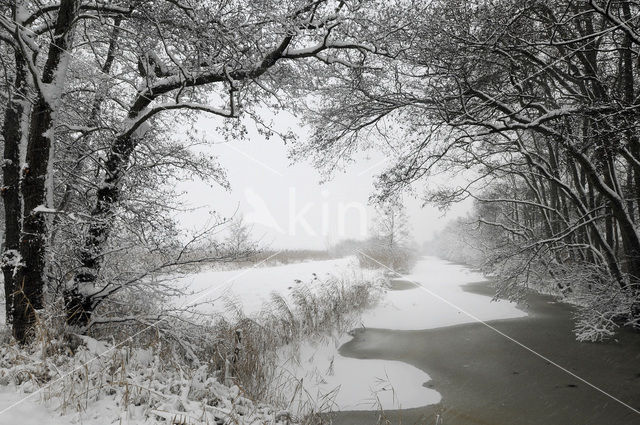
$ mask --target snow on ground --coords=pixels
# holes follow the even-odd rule
[[[305,395],[296,399],[297,408],[309,402],[324,410],[355,410],[411,408],[440,402],[440,393],[424,386],[430,379],[428,374],[410,365],[401,362],[371,359],[354,359],[341,356],[337,349],[351,338],[348,334],[317,342],[308,341],[297,347],[283,347],[280,351],[280,378],[289,384],[289,391],[295,392],[299,382],[303,382]],[[462,291],[462,285],[482,280],[482,276],[463,267],[434,258],[428,257],[418,262],[413,272],[404,278],[416,282],[432,294],[418,287],[407,289],[386,291],[379,305],[362,314],[361,326],[402,330],[435,328],[474,321],[460,310],[464,310],[483,320],[493,320],[526,316],[509,302],[491,302],[491,298]],[[280,266],[221,271],[206,271],[181,279],[180,283],[199,293],[198,297],[215,298],[224,295],[242,306],[246,315],[258,314],[270,300],[272,291],[279,292],[286,300],[293,285],[308,283],[313,287],[331,275],[353,280],[374,279],[380,276],[380,271],[361,271],[354,257],[335,260],[305,262]],[[80,420],[78,413],[61,416],[50,407],[43,407],[37,395],[2,414],[2,423],[40,424],[63,425],[80,422],[87,425],[102,424],[107,419],[121,418],[121,423],[136,425],[149,419],[147,415],[122,412],[112,399],[96,401]],[[4,384],[0,389],[0,412],[22,398],[24,393]],[[222,298],[212,303],[199,306],[207,312],[225,313],[228,303]],[[87,344],[92,351],[100,351],[96,344]],[[444,298],[456,308],[440,300],[437,296]],[[214,382],[205,384],[209,388]]]
[[[309,402],[317,408],[329,404],[335,410],[369,410],[376,405],[384,409],[411,408],[440,402],[440,394],[422,385],[431,379],[425,372],[402,362],[372,359],[360,360],[343,357],[338,352],[338,347],[352,338],[346,334],[329,343],[305,342],[292,353],[290,347],[280,349],[282,378],[290,382],[288,392],[293,393],[301,379],[304,384],[304,396],[298,398],[298,407]],[[426,257],[417,263],[412,273],[404,278],[423,286],[410,289],[387,291],[379,305],[365,312],[360,320],[362,326],[401,330],[419,330],[471,322],[475,320],[463,313],[461,309],[483,320],[492,320],[521,317],[527,315],[513,304],[505,301],[495,302],[489,297],[465,292],[462,285],[483,280],[482,275],[455,264],[432,257]],[[375,279],[381,272],[359,270],[355,257],[335,260],[315,261],[271,267],[224,271],[208,271],[187,278],[183,282],[195,291],[210,291],[211,297],[224,294],[224,298],[202,308],[223,314],[230,298],[240,305],[248,316],[258,313],[270,300],[270,294],[275,291],[286,297],[297,280],[307,283],[311,281],[315,273],[319,278],[318,282],[331,275],[339,277],[358,277]],[[460,308],[455,308],[436,297],[434,293]],[[280,389],[283,382],[277,382]]]
[[[149,425],[153,424],[146,417],[132,418],[129,411],[124,411],[115,403],[110,400],[101,400],[91,404],[91,408],[81,414],[75,413],[60,415],[59,411],[51,407],[47,407],[40,402],[41,396],[37,394],[28,399],[24,400],[27,395],[23,394],[16,388],[12,386],[1,386],[0,391],[0,424],[38,425],[74,425],[78,424],[87,425],[102,425],[109,423],[128,425]]]
[[[0,424],[41,425],[97,425],[110,424],[133,425],[200,424],[275,425],[292,424],[288,413],[246,398],[238,385],[224,386],[205,364],[189,371],[173,365],[151,348],[147,349],[121,347],[105,352],[106,344],[85,336],[81,345],[73,356],[51,350],[43,362],[41,354],[47,350],[31,350],[9,345],[0,347]],[[43,376],[49,379],[43,387]],[[96,358],[101,352],[106,355]]]
[[[212,270],[201,272],[181,278],[177,282],[193,291],[195,295],[184,301],[195,300],[212,300],[212,303],[204,303],[198,307],[205,313],[228,313],[230,303],[238,305],[246,316],[251,316],[260,312],[271,300],[271,293],[276,292],[283,296],[287,300],[293,286],[301,284],[306,284],[313,288],[316,283],[320,283],[330,277],[350,279],[361,279],[374,278],[378,273],[365,270],[359,270],[355,256],[346,258],[318,261],[311,261],[275,266],[266,266],[222,271]]]
[[[431,379],[429,375],[414,366],[398,361],[371,359],[355,359],[341,356],[338,352],[339,347],[351,339],[350,335],[344,335],[331,341],[306,342],[296,349],[286,347],[280,350],[280,379],[273,385],[282,387],[283,381],[288,380],[290,384],[288,391],[289,399],[293,399],[292,411],[303,411],[309,406],[321,411],[394,409],[418,407],[439,402],[442,396],[436,391],[422,386]],[[305,391],[295,391],[301,382]]]
[[[38,397],[20,402],[26,395],[17,392],[15,388],[11,386],[0,386],[0,412],[2,412],[0,418],[0,423],[7,424],[34,425],[38,424],[57,425],[65,425],[72,422],[60,416],[38,403]]]

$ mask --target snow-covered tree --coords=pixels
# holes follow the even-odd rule
[[[377,215],[374,219],[373,228],[373,237],[378,240],[381,245],[390,250],[402,248],[408,246],[410,242],[410,228],[405,208],[403,204],[396,201],[389,201],[380,206],[377,210]]]
[[[640,69],[638,60],[640,9],[633,1],[505,1],[495,2],[457,0],[424,2],[414,12],[401,15],[411,30],[394,33],[386,43],[404,47],[400,54],[374,68],[362,70],[354,79],[336,77],[322,92],[323,101],[310,105],[309,121],[316,127],[313,138],[297,147],[299,156],[315,158],[318,165],[330,168],[360,149],[374,148],[388,151],[391,165],[379,175],[376,198],[384,200],[396,196],[410,185],[424,184],[424,200],[445,207],[468,197],[476,198],[480,225],[495,227],[503,244],[493,263],[514,282],[524,283],[532,266],[557,279],[566,274],[558,270],[597,270],[601,280],[608,282],[612,294],[626,293],[634,307],[616,319],[634,325],[640,316],[640,202],[640,149],[637,106]],[[464,185],[437,185],[430,177],[443,172],[467,176]],[[565,279],[561,286],[581,284]]]
[[[173,122],[205,113],[238,122],[242,117],[257,118],[256,108],[282,108],[287,104],[286,95],[307,86],[320,66],[358,68],[368,53],[376,52],[379,40],[371,36],[373,14],[364,1],[189,1],[122,0],[111,2],[72,0],[40,2],[17,0],[0,5],[0,41],[13,53],[2,57],[14,86],[4,118],[5,163],[4,170],[6,228],[3,266],[8,297],[16,296],[10,306],[15,336],[23,342],[35,320],[35,312],[43,306],[43,291],[49,279],[52,242],[57,248],[64,234],[73,239],[75,265],[63,287],[68,323],[82,329],[88,325],[93,311],[112,291],[114,284],[101,278],[108,253],[124,248],[113,244],[123,218],[132,213],[139,217],[141,201],[147,202],[146,213],[154,203],[139,197],[156,193],[147,189],[182,166],[226,184],[218,167],[194,157],[186,144],[177,144],[166,135]],[[227,126],[229,137],[244,135],[241,124]],[[67,219],[76,220],[76,230]],[[260,123],[268,131],[268,123]]]

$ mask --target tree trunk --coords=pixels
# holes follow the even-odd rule
[[[37,318],[36,311],[43,308],[43,294],[45,283],[46,259],[46,251],[48,228],[45,216],[37,208],[48,205],[48,193],[54,138],[54,125],[55,111],[61,94],[66,72],[66,62],[64,57],[69,49],[72,30],[78,7],[78,0],[63,0],[60,5],[52,41],[42,75],[40,90],[49,89],[46,93],[40,91],[31,115],[27,142],[26,159],[21,187],[24,212],[22,236],[19,246],[20,250],[21,262],[16,275],[16,289],[14,297],[13,332],[15,338],[22,343],[26,342]]]
[[[89,237],[84,248],[80,250],[79,256],[82,267],[74,278],[74,284],[71,288],[67,288],[64,293],[66,317],[67,324],[84,330],[89,322],[91,313],[93,309],[93,300],[87,294],[86,288],[94,286],[99,267],[97,262],[100,257],[96,252],[97,247],[88,241],[96,241],[96,237]],[[120,30],[121,18],[116,16],[105,63],[104,63],[101,70],[103,74],[109,74],[114,61],[117,48],[117,41]],[[95,94],[88,124],[90,126],[96,125],[106,96],[106,87],[100,86]],[[63,202],[68,200],[73,186],[69,184],[65,191]],[[80,172],[82,168],[81,159],[79,157],[76,166]],[[96,231],[92,225],[89,231],[89,235],[95,235]]]
[[[622,97],[625,103],[625,107],[629,108],[631,114],[627,118],[628,122],[627,126],[628,128],[625,132],[625,136],[631,153],[636,160],[640,159],[640,141],[636,133],[637,129],[635,127],[638,115],[635,110],[636,102],[634,78],[633,59],[633,41],[630,35],[626,33],[622,48],[622,58],[623,60],[620,74],[622,78]],[[629,213],[633,217],[634,215],[632,192],[637,199],[636,204],[640,198],[640,170],[630,162],[628,166],[629,183],[633,182],[635,187],[628,183],[629,202],[631,205]],[[622,7],[623,19],[627,22],[631,21],[632,17],[629,2],[622,2]]]
[[[6,323],[11,323],[13,319],[13,296],[15,289],[15,282],[16,266],[20,259],[19,254],[19,246],[21,226],[22,210],[19,194],[20,170],[20,145],[23,137],[22,124],[28,111],[26,99],[27,89],[27,72],[24,60],[20,52],[16,49],[15,56],[15,65],[16,73],[14,81],[15,92],[10,93],[10,99],[5,111],[3,131],[4,147],[2,172],[3,170],[3,185],[0,190],[4,204],[4,218],[5,224],[2,257],[2,270],[4,278],[4,288],[6,308]]]
[[[120,188],[121,180],[130,157],[136,145],[136,139],[129,135],[124,135],[117,138],[105,163],[105,177],[101,186],[97,192],[97,200],[91,215],[91,221],[85,243],[80,253],[81,266],[74,278],[74,285],[65,295],[65,299],[67,311],[67,323],[81,329],[87,326],[94,308],[99,301],[90,295],[96,291],[96,284],[102,263],[104,249],[108,241],[109,234],[112,226],[117,205],[120,200]]]

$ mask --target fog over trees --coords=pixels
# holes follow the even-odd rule
[[[176,229],[166,216],[177,206],[171,203],[171,181],[191,175],[226,185],[223,169],[213,159],[200,156],[190,149],[198,140],[174,138],[169,130],[177,120],[190,120],[197,111],[236,121],[226,126],[229,137],[243,137],[242,116],[261,120],[255,113],[256,107],[283,108],[286,94],[295,93],[306,85],[306,76],[324,65],[334,68],[354,66],[368,53],[375,54],[378,25],[372,20],[377,12],[354,2],[205,2],[143,1],[101,2],[69,1],[40,3],[17,1],[2,4],[2,52],[4,92],[4,190],[5,223],[3,265],[8,319],[13,322],[15,338],[24,340],[35,319],[34,311],[44,307],[45,287],[55,282],[55,295],[64,297],[68,323],[81,329],[90,325],[93,312],[106,299],[155,270],[182,262],[182,257],[170,258],[176,250]],[[119,257],[134,250],[155,258],[144,270],[128,270],[125,279]]]
[[[0,0],[0,117],[2,150],[1,266],[4,285],[6,344],[35,357],[41,343],[39,371],[24,372],[36,383],[50,382],[56,361],[46,362],[51,351],[68,359],[109,339],[116,348],[142,334],[154,359],[143,364],[171,365],[162,391],[202,409],[206,423],[222,423],[207,416],[208,400],[249,398],[270,403],[274,423],[293,423],[274,408],[287,396],[267,398],[279,348],[331,331],[367,331],[353,316],[367,311],[392,290],[429,289],[407,278],[424,253],[476,267],[495,283],[496,297],[520,300],[536,291],[572,304],[571,341],[603,341],[640,325],[640,2],[619,0]],[[251,139],[251,131],[286,145],[292,164],[306,164],[326,180],[371,153],[382,157],[369,201],[378,213],[365,240],[341,240],[325,251],[274,251],[242,216],[224,217],[211,210],[208,225],[187,232],[176,217],[187,209],[179,195],[180,184],[193,179],[231,191],[227,171],[197,127],[203,115],[216,120],[215,143]],[[224,284],[192,288],[181,278],[192,275],[234,280],[225,272],[268,264],[296,265],[288,270],[305,270],[313,260],[339,270],[348,255],[358,268],[357,278],[329,278],[314,271],[308,281],[285,274],[248,284],[266,305],[256,317],[245,315],[239,304],[229,300],[223,319],[200,305],[223,301],[188,297]],[[459,202],[474,201],[469,215],[449,222],[420,253],[402,199],[440,208],[445,213]],[[134,356],[118,351],[95,377],[82,377],[87,389]],[[526,317],[511,303],[487,320]],[[295,116],[300,132],[283,132],[278,118]],[[472,304],[478,300],[456,287],[451,293]],[[268,293],[261,284],[278,286],[281,293]],[[461,324],[457,311],[444,326]],[[82,367],[65,362],[72,377]],[[329,204],[322,204],[323,220],[328,220]],[[174,423],[197,423],[167,416]],[[308,392],[301,381],[295,392]],[[14,352],[12,367],[21,367]],[[260,152],[250,153],[259,164]]]
[[[309,119],[316,127],[313,139],[300,148],[302,154],[315,153],[319,164],[328,154],[334,157],[370,145],[372,139],[382,140],[396,151],[398,160],[379,176],[376,197],[384,200],[416,182],[426,182],[424,199],[444,207],[467,197],[476,200],[474,216],[460,223],[458,233],[475,232],[475,247],[482,251],[482,265],[500,277],[506,290],[542,280],[551,280],[562,295],[575,294],[592,309],[599,309],[597,323],[585,323],[588,337],[608,333],[614,321],[635,325],[639,317],[640,240],[638,235],[640,171],[640,146],[637,135],[638,59],[637,5],[632,2],[564,1],[430,2],[410,17],[413,31],[393,33],[394,43],[404,47],[396,59],[337,79],[323,89],[325,104]],[[470,175],[466,186],[429,187],[429,176],[444,172]]]

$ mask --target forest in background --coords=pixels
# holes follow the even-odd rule
[[[376,147],[387,151],[393,162],[379,177],[374,199],[385,199],[403,189],[446,210],[452,203],[471,198],[475,206],[471,216],[452,225],[440,235],[441,252],[458,257],[469,250],[486,272],[498,278],[500,296],[521,296],[523,287],[535,287],[575,301],[582,306],[576,329],[580,339],[595,340],[612,335],[619,326],[637,327],[640,316],[640,239],[637,226],[640,219],[640,141],[638,137],[639,59],[638,4],[630,1],[453,1],[423,3],[423,14],[413,14],[409,31],[392,34],[402,49],[396,61],[378,61],[376,66],[360,70],[355,81],[343,77],[320,89],[326,102],[308,119],[315,129],[314,138],[299,149],[300,154],[314,154],[319,166],[329,157],[335,158],[355,150]],[[445,184],[435,185],[431,177],[449,176]],[[463,176],[465,184],[453,184],[450,176]]]
[[[579,305],[576,330],[579,340],[597,341],[611,336],[622,326],[637,328],[640,320],[640,86],[640,3],[627,0],[0,0],[0,115],[2,151],[2,269],[7,330],[0,334],[0,382],[28,395],[43,394],[44,402],[83,413],[100,403],[142,421],[191,423],[190,413],[211,423],[259,421],[321,423],[323,417],[282,415],[269,385],[279,347],[354,326],[356,314],[370,308],[387,289],[379,270],[409,271],[417,257],[399,200],[410,197],[446,210],[459,201],[474,199],[474,211],[437,234],[432,249],[448,258],[473,264],[495,279],[499,297],[519,298],[531,287]],[[210,225],[187,234],[174,216],[183,209],[176,184],[192,178],[229,189],[225,165],[201,150],[202,145],[249,138],[249,125],[289,147],[292,163],[309,162],[326,178],[348,169],[351,162],[370,151],[384,156],[370,201],[382,211],[370,240],[342,242],[329,253],[262,251],[241,219],[212,215]],[[356,253],[362,266],[380,268],[368,278],[313,280],[316,293],[299,281],[290,287],[293,301],[275,295],[269,311],[254,320],[240,311],[220,318],[196,308],[205,301],[176,284],[179,278],[212,264],[220,268]],[[303,137],[276,131],[279,111],[295,114],[306,132]],[[204,113],[218,120],[217,141],[203,135],[195,125]]]
[[[246,119],[256,123],[263,132],[290,142],[292,161],[311,160],[326,177],[347,166],[355,153],[375,149],[390,159],[378,177],[372,203],[392,204],[405,192],[446,209],[450,204],[473,197],[476,209],[469,221],[447,230],[452,234],[462,233],[482,254],[484,270],[499,277],[501,295],[511,296],[532,282],[546,282],[559,296],[576,298],[585,309],[578,328],[581,339],[600,339],[621,325],[636,326],[640,317],[640,202],[640,140],[638,134],[639,5],[632,1],[347,1],[92,1],[70,0],[43,2],[4,0],[0,6],[0,70],[3,155],[3,268],[7,320],[17,341],[29,342],[40,311],[62,311],[63,324],[82,334],[107,323],[138,322],[140,317],[161,317],[163,312],[140,311],[139,296],[162,300],[177,293],[161,276],[187,265],[213,261],[234,261],[253,252],[253,248],[213,237],[229,221],[219,216],[209,227],[186,238],[171,216],[180,206],[173,189],[175,182],[196,177],[228,188],[223,164],[198,153],[197,146],[204,142],[195,131],[177,135],[171,129],[192,124],[199,113],[217,115],[224,138],[246,138]],[[259,113],[265,109],[294,111],[312,131],[306,140],[275,132]],[[463,176],[465,184],[436,185],[430,176]]]

